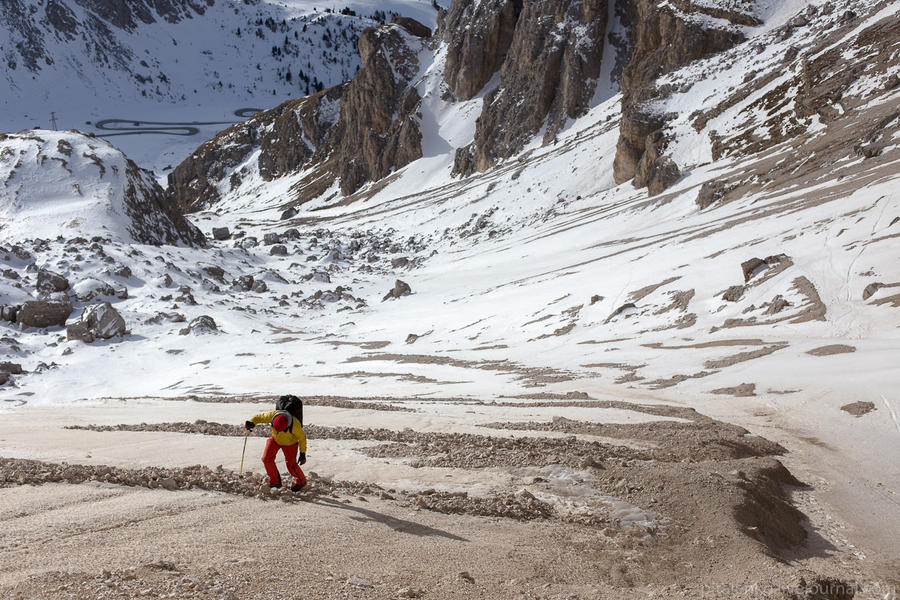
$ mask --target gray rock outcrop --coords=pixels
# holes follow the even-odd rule
[[[128,332],[124,318],[108,303],[104,302],[86,308],[77,322],[68,325],[66,331],[68,340],[79,340],[90,344],[97,339],[108,339],[123,335]]]
[[[215,321],[211,316],[203,315],[191,320],[187,327],[183,328],[179,331],[179,335],[186,335],[190,334],[201,335],[205,334],[218,333],[219,330]]]
[[[70,303],[58,301],[48,301],[34,300],[36,301],[26,301],[16,313],[16,322],[20,324],[24,327],[36,327],[41,328],[55,326],[64,326],[73,309]]]

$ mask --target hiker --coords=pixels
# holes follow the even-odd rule
[[[280,474],[275,462],[279,449],[283,452],[289,473],[294,477],[294,484],[290,490],[297,492],[306,485],[307,480],[300,466],[306,462],[306,437],[302,424],[302,402],[295,396],[281,396],[276,404],[276,410],[255,415],[245,423],[245,428],[250,431],[258,424],[271,423],[273,433],[267,440],[262,460],[269,478],[269,488],[280,488],[282,484]]]

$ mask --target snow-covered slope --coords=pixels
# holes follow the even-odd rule
[[[616,182],[612,173],[623,124],[622,98],[601,85],[584,112],[567,119],[553,140],[536,131],[521,151],[465,178],[452,176],[458,149],[475,140],[477,120],[500,80],[493,77],[469,100],[447,96],[447,46],[419,47],[418,69],[403,91],[420,100],[414,113],[422,136],[420,157],[344,197],[336,180],[315,188],[318,165],[268,177],[259,169],[259,148],[253,148],[215,179],[222,196],[209,209],[189,217],[208,235],[227,226],[209,248],[153,247],[114,240],[75,263],[63,241],[36,240],[25,230],[2,242],[5,275],[25,290],[35,289],[39,267],[122,283],[129,293],[113,302],[131,329],[117,344],[62,341],[59,328],[22,330],[6,323],[0,357],[24,366],[3,389],[4,400],[33,403],[56,401],[61,387],[77,398],[277,393],[420,396],[412,422],[434,424],[433,415],[454,411],[441,397],[488,403],[502,396],[583,397],[688,405],[781,442],[811,478],[822,477],[854,509],[861,499],[879,504],[855,517],[885,549],[897,541],[877,532],[884,520],[899,517],[893,490],[900,489],[896,457],[900,282],[895,246],[900,233],[900,158],[897,5],[850,0],[838,10],[820,2],[786,2],[757,13],[763,24],[725,25],[748,38],[728,50],[674,69],[659,81],[666,93],[653,96],[646,113],[665,116],[644,150],[676,161],[680,172],[659,195]],[[454,421],[459,426],[495,421],[499,408],[481,405]],[[91,376],[98,363],[107,367],[103,379]],[[130,267],[126,277],[114,274],[117,265]],[[322,99],[296,101],[297,110]],[[75,297],[76,310],[91,303]]]
[[[74,132],[34,130],[13,134],[0,134],[0,239],[15,241],[23,239],[45,239],[101,236],[114,238],[121,243],[202,245],[204,239],[201,233],[166,202],[164,193],[150,173],[142,170],[107,141]]]

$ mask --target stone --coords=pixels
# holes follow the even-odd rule
[[[219,266],[215,265],[208,265],[201,267],[202,271],[208,275],[219,281],[224,281],[225,272],[223,268]]]
[[[280,220],[287,220],[292,218],[296,216],[299,212],[296,208],[292,207],[284,211],[280,216]]]
[[[258,238],[251,236],[247,236],[240,241],[239,245],[241,248],[248,249],[256,247],[258,244]]]
[[[724,183],[720,181],[715,180],[704,182],[701,186],[698,192],[696,203],[700,210],[704,210],[713,204],[723,199],[727,190]]]
[[[124,318],[107,301],[86,308],[78,321],[67,326],[67,340],[78,340],[90,343],[97,339],[108,339],[127,334],[127,328]]]
[[[722,295],[722,299],[729,302],[737,302],[742,296],[745,290],[744,286],[736,285],[728,288]]]
[[[620,87],[622,94],[622,114],[613,172],[615,182],[620,184],[636,177],[639,166],[647,149],[645,141],[647,136],[663,128],[667,117],[654,113],[649,107],[652,100],[664,95],[665,91],[656,86],[657,79],[680,68],[697,59],[732,48],[746,39],[737,27],[710,27],[704,24],[704,19],[695,19],[691,4],[685,4],[687,13],[670,5],[658,3],[654,0],[636,0],[622,4],[620,19],[631,25],[628,39],[617,41],[622,56],[629,56],[627,64],[621,65]],[[642,187],[656,181],[655,190],[665,189],[665,183],[675,180],[673,165],[665,163],[654,169],[659,177],[645,177]],[[759,25],[758,20],[744,13],[716,7],[716,17],[737,25]],[[656,150],[662,155],[664,144]]]
[[[867,300],[879,290],[884,285],[879,282],[874,282],[869,284],[864,288],[862,296],[863,301]]]
[[[395,258],[391,260],[391,267],[395,269],[404,267],[409,265],[409,259],[405,257],[398,257],[400,258]]]
[[[0,372],[5,372],[11,374],[23,374],[23,369],[20,363],[4,362],[0,362]]]
[[[67,325],[66,330],[67,341],[81,341],[85,343],[93,343],[94,338],[86,322],[78,321],[77,322]]]
[[[301,238],[299,231],[295,228],[290,228],[283,232],[281,236],[283,240],[297,240]]]
[[[213,318],[207,315],[201,315],[190,322],[187,327],[184,328],[179,331],[179,335],[184,335],[193,334],[198,335],[218,333],[217,325]]]
[[[254,284],[254,277],[251,275],[243,275],[232,281],[232,286],[239,289],[243,291],[248,291],[252,289]]]
[[[286,256],[288,253],[286,246],[280,244],[276,244],[271,247],[270,251],[270,255],[275,256]]]
[[[65,292],[69,287],[69,282],[65,277],[57,273],[43,269],[42,268],[38,273],[37,282],[37,290],[42,293]]]
[[[768,268],[770,266],[764,260],[757,258],[752,258],[741,263],[742,272],[746,283],[755,276]]]
[[[8,382],[10,378],[10,374],[6,372],[2,371],[0,371],[0,385],[4,385]]]
[[[50,301],[26,301],[16,313],[16,322],[21,324],[26,327],[36,327],[41,328],[55,326],[64,326],[73,309],[72,305],[68,302]]]
[[[398,279],[395,283],[394,287],[383,297],[382,301],[385,301],[389,299],[397,299],[411,294],[411,289],[408,284]]]
[[[252,290],[257,293],[262,293],[267,291],[268,289],[266,282],[262,280],[256,280],[253,285]]]
[[[230,232],[228,227],[223,227],[219,228],[215,226],[212,230],[213,238],[218,241],[228,240],[231,236]]]
[[[16,322],[17,318],[17,314],[20,307],[12,305],[2,305],[0,308],[0,320],[11,322]]]
[[[278,244],[281,240],[280,241],[280,236],[276,233],[265,233],[263,240],[263,245],[270,246],[274,244]]]

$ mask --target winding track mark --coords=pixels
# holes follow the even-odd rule
[[[193,121],[189,122],[158,122],[124,119],[115,118],[102,120],[95,124],[95,128],[102,131],[112,131],[116,133],[97,135],[102,138],[127,135],[172,135],[188,137],[196,135],[200,133],[198,126],[223,125],[230,125],[238,123],[238,121],[202,122]],[[262,109],[250,108],[241,108],[234,111],[234,115],[240,118],[248,118]],[[131,124],[131,126],[123,126],[119,124]]]

